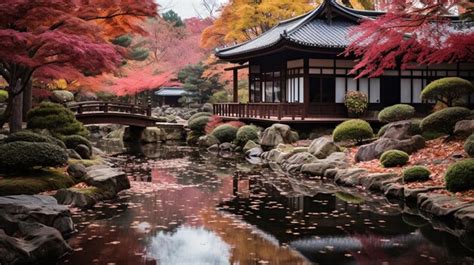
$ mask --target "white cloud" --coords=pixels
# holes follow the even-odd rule
[[[201,4],[201,0],[156,0],[157,3],[162,7],[160,12],[165,11],[171,9],[178,13],[183,19],[192,17],[201,16],[206,16],[207,14],[205,10]],[[228,2],[226,0],[218,0],[222,3]]]

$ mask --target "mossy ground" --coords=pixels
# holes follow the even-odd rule
[[[71,187],[76,184],[73,178],[60,169],[44,169],[33,171],[27,176],[0,176],[0,196],[26,194],[30,195],[48,191]]]
[[[92,159],[88,160],[84,159],[82,160],[74,159],[70,159],[68,160],[68,164],[81,164],[85,166],[86,167],[94,166],[96,165],[100,165],[104,163],[104,160],[100,157],[97,156]]]

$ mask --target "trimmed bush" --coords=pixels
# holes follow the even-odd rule
[[[470,110],[466,108],[458,107],[450,107],[436,112],[424,118],[421,123],[421,127],[423,132],[440,133],[452,135],[454,130],[455,124],[459,121],[464,119],[470,116]]]
[[[92,151],[92,145],[90,141],[84,137],[77,135],[72,135],[68,136],[64,136],[63,140],[65,144],[68,149],[77,149],[75,148],[79,145],[84,145],[88,147],[91,153]]]
[[[378,120],[381,122],[387,123],[410,119],[414,117],[415,113],[415,108],[409,105],[403,104],[397,104],[383,109],[378,115]]]
[[[0,103],[3,103],[7,101],[8,97],[8,91],[4,90],[0,90]]]
[[[47,129],[55,136],[59,137],[65,135],[76,135],[87,136],[89,133],[87,129],[83,125],[83,124],[76,120],[74,113],[69,110],[62,105],[48,102],[42,102],[39,107],[32,110],[28,113],[27,118],[27,129]]]
[[[411,121],[411,125],[409,131],[410,135],[421,135],[422,133],[421,126],[420,128],[421,120],[422,119],[412,119]],[[377,134],[378,137],[380,137],[384,135],[390,124],[386,124],[380,128]]]
[[[212,114],[207,112],[199,112],[194,114],[188,119],[188,123],[197,118],[205,116],[209,117],[213,115]]]
[[[474,157],[474,134],[471,135],[471,136],[467,138],[464,144],[464,148],[465,152],[471,157]]]
[[[455,192],[464,191],[474,189],[474,159],[468,159],[456,163],[450,166],[447,171],[445,175],[446,187],[448,191]]]
[[[230,142],[234,141],[236,139],[236,135],[238,130],[237,128],[231,125],[227,124],[225,124],[218,126],[212,133],[212,135],[218,139],[221,143]]]
[[[258,128],[255,126],[251,125],[247,125],[239,128],[237,132],[236,137],[237,144],[241,145],[245,145],[248,141],[251,141],[258,142],[259,137],[258,136]]]
[[[373,131],[369,123],[363,120],[357,119],[352,119],[354,120],[349,120],[342,123],[337,126],[333,132],[333,139],[337,142],[350,140],[360,142],[365,139],[369,139],[373,137]]]
[[[390,150],[385,152],[384,152],[380,158],[380,161],[383,166],[387,168],[391,167],[402,166],[406,164],[409,160],[409,155],[405,152],[398,150]]]
[[[68,156],[65,150],[51,143],[37,142],[29,142],[20,141],[16,142],[13,142],[0,145],[0,171],[5,173],[25,170],[32,169],[36,167],[55,167],[62,166],[67,163]]]
[[[442,78],[434,81],[425,87],[421,93],[421,98],[425,100],[435,100],[443,103],[449,107],[453,106],[456,102],[469,95],[474,93],[474,85],[470,81],[457,77],[448,77],[446,78]]]
[[[65,144],[60,140],[53,137],[48,136],[39,134],[29,131],[24,130],[26,131],[21,131],[16,133],[10,134],[5,141],[6,142],[15,142],[19,141],[30,142],[41,142],[54,144],[59,146],[62,148],[66,148]]]
[[[368,106],[368,99],[367,95],[361,92],[357,91],[349,91],[345,96],[344,103],[349,113],[358,116],[362,115],[366,110]]]
[[[202,116],[191,120],[190,121],[188,124],[188,127],[193,131],[202,135],[206,132],[205,131],[206,126],[210,120],[210,116]]]
[[[426,167],[420,166],[415,166],[405,169],[403,172],[403,178],[404,182],[408,183],[409,182],[424,181],[429,180],[431,173]]]

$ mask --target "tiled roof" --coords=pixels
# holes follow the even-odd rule
[[[156,94],[154,95],[159,96],[182,96],[185,92],[185,90],[181,88],[169,87],[164,87],[154,93]]]
[[[329,25],[326,20],[320,19],[314,19],[309,22],[305,24],[297,30],[287,35],[285,38],[293,42],[309,46],[322,47],[341,48],[345,48],[349,44],[348,37],[348,33],[351,27],[355,25],[354,23],[347,21],[343,21],[335,20]]]

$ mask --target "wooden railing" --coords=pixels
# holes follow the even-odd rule
[[[105,113],[110,112],[115,112],[131,114],[135,114],[147,116],[151,116],[151,106],[145,107],[124,103],[114,102],[91,101],[81,102],[69,104],[67,106],[69,109],[78,114],[88,113],[95,112]]]
[[[294,120],[295,118],[305,119],[306,115],[305,111],[304,104],[300,103],[249,103],[245,104],[241,103],[220,103],[213,105],[213,110],[214,114],[224,117],[252,118],[269,119],[273,119],[275,118],[279,120],[283,118],[290,118]]]

